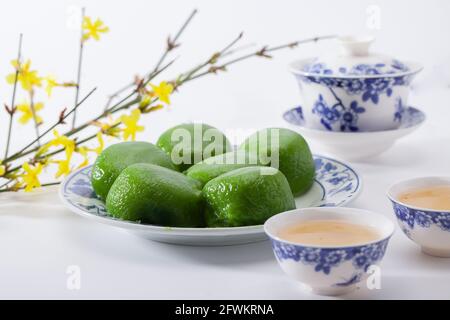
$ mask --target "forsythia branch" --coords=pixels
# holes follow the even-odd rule
[[[145,77],[138,77],[130,84],[109,96],[107,105],[99,114],[83,124],[76,126],[75,117],[78,108],[96,89],[92,89],[82,100],[78,102],[82,61],[82,54],[84,42],[90,38],[98,40],[100,32],[107,32],[108,29],[101,20],[92,21],[89,17],[84,17],[83,9],[83,22],[76,82],[57,83],[54,78],[47,80],[51,86],[76,87],[75,104],[70,110],[63,108],[55,122],[24,147],[9,157],[8,153],[10,133],[7,139],[7,147],[4,159],[0,161],[0,179],[6,180],[0,187],[0,192],[23,190],[28,191],[36,187],[56,184],[59,182],[40,183],[39,176],[43,168],[55,162],[59,165],[57,177],[62,174],[66,174],[71,171],[70,163],[72,154],[78,153],[84,160],[82,165],[86,165],[88,161],[87,154],[91,152],[100,153],[103,147],[103,135],[126,139],[130,138],[134,139],[136,132],[143,130],[143,126],[138,124],[141,115],[159,110],[170,103],[169,96],[181,86],[191,81],[210,74],[216,74],[227,69],[235,63],[255,57],[272,58],[272,52],[288,48],[294,48],[302,44],[331,38],[335,36],[316,37],[293,42],[277,46],[264,46],[252,52],[235,57],[236,53],[249,47],[236,48],[236,44],[243,38],[243,32],[220,50],[215,52],[202,62],[168,81],[161,81],[159,85],[150,83],[158,76],[173,64],[174,60],[162,66],[169,53],[179,46],[178,40],[197,12],[193,11],[182,25],[174,37],[168,36],[165,49],[155,66]],[[16,73],[11,106],[5,105],[5,109],[10,117],[10,132],[13,116],[17,110],[14,102],[17,83],[22,73],[20,60],[22,36],[20,36]],[[55,129],[65,124],[67,118],[73,114],[71,129],[61,135]],[[53,131],[55,137],[40,148],[32,146]],[[29,61],[26,66],[29,77],[37,83],[39,79],[36,72],[29,69]],[[112,105],[111,101],[129,88],[133,89],[117,102]],[[97,131],[84,137],[80,136],[87,128],[98,127]],[[83,145],[94,139],[98,139],[98,146],[94,149]],[[130,115],[123,114],[116,119],[112,119],[114,114],[131,109]],[[66,154],[66,160],[54,160],[53,157],[62,153]],[[31,107],[33,107],[33,85],[30,89]],[[30,156],[28,160],[23,160],[26,156]],[[22,86],[28,83],[21,81]],[[34,112],[35,124],[37,119]]]

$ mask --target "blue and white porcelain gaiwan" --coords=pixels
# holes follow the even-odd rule
[[[348,131],[352,132],[363,131],[375,131],[396,129],[400,124],[402,106],[408,105],[409,86],[413,78],[423,67],[418,63],[399,60],[386,55],[369,53],[369,47],[374,39],[370,37],[339,37],[337,40],[340,50],[338,54],[332,54],[296,61],[290,65],[290,69],[295,76],[300,87],[305,124],[308,128],[331,131]]]

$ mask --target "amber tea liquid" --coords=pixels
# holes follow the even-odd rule
[[[380,239],[380,235],[375,228],[354,223],[338,220],[312,220],[298,223],[287,227],[279,232],[278,236],[282,239],[303,245],[332,246],[345,246],[366,243]]]
[[[446,185],[447,186],[437,186],[422,188],[415,189],[407,192],[405,192],[398,197],[399,201],[408,205],[426,209],[439,210],[450,211],[450,186]]]

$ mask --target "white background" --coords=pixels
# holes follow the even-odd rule
[[[80,120],[87,120],[101,110],[108,94],[128,83],[134,75],[151,69],[162,52],[167,34],[175,32],[193,8],[199,9],[199,13],[180,40],[182,47],[173,54],[179,59],[167,74],[168,78],[201,62],[230,41],[241,31],[246,32],[241,44],[275,45],[313,36],[331,34],[373,34],[378,38],[372,49],[404,59],[421,61],[426,67],[414,83],[410,103],[426,112],[428,122],[413,134],[400,141],[394,148],[374,160],[352,164],[362,174],[365,186],[363,195],[351,205],[393,215],[384,194],[387,186],[400,179],[423,175],[450,175],[450,44],[448,40],[450,2],[445,0],[411,1],[162,1],[106,1],[12,1],[3,4],[0,14],[0,102],[9,104],[11,88],[2,78],[12,71],[9,61],[15,58],[19,31],[24,33],[23,57],[32,59],[33,65],[42,74],[54,74],[60,80],[69,81],[75,78],[79,31],[73,23],[78,8],[86,5],[88,16],[100,16],[111,30],[100,42],[89,41],[86,45],[82,83],[82,95],[95,85],[99,90],[80,109]],[[74,216],[60,206],[54,192],[43,195],[35,194],[25,198],[20,195],[0,195],[0,298],[318,298],[304,293],[277,268],[268,243],[222,248],[187,248],[147,242],[103,226],[98,226]],[[173,98],[169,109],[148,115],[141,121],[147,128],[138,138],[154,142],[163,130],[180,122],[201,121],[218,127],[231,135],[270,126],[284,126],[281,113],[299,102],[297,86],[286,66],[290,61],[334,50],[331,42],[305,46],[277,53],[272,61],[257,58],[233,66],[227,73],[198,80],[183,87]],[[450,298],[450,261],[425,256],[399,232],[394,236],[383,266],[383,289],[375,292],[358,291],[349,297],[356,298]],[[73,89],[57,89],[41,114],[49,125],[64,106],[70,107],[73,102]],[[82,272],[82,290],[72,291],[66,288],[66,267],[78,264]],[[32,127],[15,125],[13,150],[21,147],[35,135]],[[369,13],[374,7],[380,10],[380,29],[368,29]],[[3,155],[7,116],[0,112],[0,150]],[[237,135],[235,143],[245,137]],[[312,146],[316,153],[321,146]],[[42,94],[37,100],[47,99]]]

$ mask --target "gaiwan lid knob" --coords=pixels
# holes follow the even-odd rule
[[[342,55],[351,56],[369,56],[369,49],[370,45],[374,42],[375,38],[371,36],[360,37],[350,36],[344,36],[336,38],[341,48]]]

